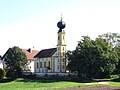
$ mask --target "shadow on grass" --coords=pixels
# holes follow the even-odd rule
[[[120,82],[120,78],[117,78],[110,81],[116,82]]]
[[[15,81],[12,79],[2,79],[1,81],[0,79],[0,83],[5,83]]]
[[[22,78],[14,79],[16,80],[10,79],[6,79],[0,80],[0,83],[5,83],[14,81],[17,82],[32,82],[43,83],[47,83],[60,82],[64,81],[69,82],[75,82],[82,83],[86,83],[95,82],[92,80],[87,79],[79,78],[76,76],[45,76],[41,77],[31,76],[23,76]]]
[[[43,76],[45,77],[33,78],[28,78],[24,77],[26,78],[20,80],[16,80],[16,82],[36,82],[40,83],[38,82],[43,83],[48,83],[59,82],[63,81],[74,82],[84,83],[88,83],[93,82],[92,80],[82,79],[76,78],[78,77],[74,77],[60,76]]]

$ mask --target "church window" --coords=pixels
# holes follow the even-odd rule
[[[63,50],[64,52],[64,47],[62,48]]]
[[[44,63],[44,68],[46,68],[46,60]]]
[[[38,67],[38,61],[37,63],[37,69]]]
[[[58,64],[58,68],[59,70],[59,66]]]
[[[48,61],[48,66],[50,69],[50,61]]]
[[[63,64],[65,61],[63,57],[63,59]]]
[[[58,36],[58,40],[60,40],[60,36]]]
[[[42,62],[40,62],[40,68],[42,68]]]
[[[63,69],[65,69],[65,66],[63,64]]]
[[[65,56],[65,53],[63,51],[63,56]]]
[[[63,39],[64,41],[64,37],[63,35]]]

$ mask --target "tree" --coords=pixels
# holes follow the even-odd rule
[[[11,70],[15,72],[15,76],[18,77],[20,74],[21,76],[21,71],[26,65],[28,61],[27,62],[27,58],[25,54],[23,51],[21,51],[23,50],[18,47],[14,46],[14,47],[8,49],[8,50],[4,56],[4,60],[6,65],[7,65],[8,71]]]
[[[0,68],[0,80],[5,79],[3,78],[7,75],[6,74],[5,70]]]
[[[117,54],[110,44],[103,39],[101,38],[96,38],[96,40],[91,40],[90,37],[86,36],[83,36],[83,38],[78,44],[76,48],[76,50],[70,52],[70,51],[66,54],[68,54],[69,65],[68,66],[70,70],[72,70],[77,71],[79,76],[82,77],[89,78],[93,78],[101,76],[101,75],[104,76],[108,75],[108,76],[112,73],[115,68],[116,63],[117,65],[118,58]]]
[[[120,44],[120,34],[118,33],[107,33],[100,35],[97,37],[104,39],[112,45],[115,46],[118,44]]]
[[[82,41],[79,42],[77,47],[75,48],[77,49],[71,52],[68,52],[68,56],[69,64],[68,66],[70,70],[77,71],[78,72],[78,76],[81,77],[87,77],[87,78],[91,77],[92,73],[91,75],[89,74],[93,71],[90,70],[92,67],[94,57],[93,59],[90,59],[91,55],[91,49],[94,48],[93,44],[93,40],[91,40],[88,36],[84,36]]]
[[[120,44],[114,47],[114,48],[118,55],[118,60],[119,58],[118,62],[118,65],[116,66],[116,70],[119,75],[120,73]]]

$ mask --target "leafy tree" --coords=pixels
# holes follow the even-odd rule
[[[113,71],[115,68],[115,64],[116,66],[118,58],[117,54],[110,44],[103,39],[101,38],[96,38],[96,40],[95,41],[90,39],[91,38],[87,36],[83,36],[83,39],[79,42],[77,48],[76,46],[76,50],[72,51],[70,51],[67,53],[69,62],[69,65],[68,66],[70,70],[77,71],[79,76],[79,77],[92,78],[98,77],[102,75],[103,76],[110,75]]]
[[[99,39],[100,38],[104,39],[112,45],[115,46],[118,44],[120,44],[120,34],[118,33],[104,33],[106,34],[99,35]]]
[[[105,39],[97,38],[96,41],[97,42],[96,46],[99,45],[101,46],[97,48],[101,48],[102,49],[97,51],[100,52],[98,51],[102,52],[98,55],[101,57],[99,57],[102,63],[100,64],[100,68],[101,67],[103,71],[102,70],[103,74],[109,75],[108,76],[110,76],[110,74],[114,71],[116,66],[118,62],[118,54],[117,53],[112,46],[113,45],[107,44],[109,43],[103,40]]]
[[[6,65],[7,65],[8,70],[11,70],[15,72],[16,73],[16,77],[17,77],[21,74],[21,70],[25,67],[28,61],[27,62],[27,58],[25,54],[22,50],[23,49],[21,49],[18,47],[14,46],[14,47],[8,49],[8,50],[4,56],[4,60]]]
[[[119,61],[117,67],[116,65],[116,70],[119,75],[120,73],[120,44],[114,47],[114,48],[118,55],[118,57]]]
[[[77,71],[80,78],[81,77],[90,77],[90,72],[88,71],[92,71],[88,69],[91,69],[92,67],[93,62],[92,64],[93,59],[90,60],[89,58],[91,57],[90,53],[92,48],[93,48],[93,46],[92,42],[94,42],[88,37],[87,36],[83,37],[84,39],[77,44],[79,45],[75,48],[77,49],[71,52],[70,51],[66,54],[68,54],[69,66],[68,64],[69,69],[73,71]],[[89,73],[89,75],[87,74]]]
[[[6,75],[6,74],[5,70],[0,68],[0,80],[4,78]]]

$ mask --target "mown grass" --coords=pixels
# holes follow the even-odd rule
[[[63,81],[45,81],[41,80],[43,81],[39,80],[29,80],[20,79],[13,81],[4,83],[0,83],[0,90],[55,90],[67,88],[74,87],[80,87],[85,85],[82,83],[77,82]]]
[[[120,86],[120,82],[110,82],[109,84],[112,86]]]
[[[120,86],[120,80],[119,75],[114,75],[110,78],[112,78],[110,84],[112,86]]]
[[[5,79],[2,81],[0,81],[0,90],[59,90],[73,88],[87,87],[86,86],[88,87],[91,86],[95,87],[93,86],[98,86],[96,87],[101,86],[96,83],[98,82],[93,82],[87,81],[89,82],[85,81],[73,80],[66,79],[68,80],[64,79],[66,80],[61,79],[63,80],[57,80],[60,78],[54,79],[43,79],[45,78],[41,79],[40,78],[38,79],[25,79],[21,78],[13,81],[10,81],[6,79]],[[111,76],[113,77],[110,79],[114,81],[107,81],[109,82],[109,86],[120,86],[120,82],[118,78],[117,80],[118,77],[114,75],[115,76]],[[88,84],[89,83],[91,84]]]

